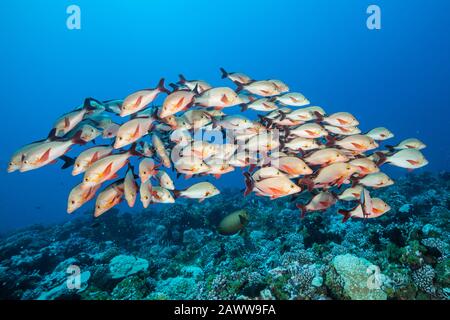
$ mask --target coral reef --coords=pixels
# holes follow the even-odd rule
[[[45,226],[33,226],[4,235],[0,238],[0,299],[445,299],[449,299],[450,289],[449,229],[450,181],[448,173],[436,174],[424,173],[400,177],[392,188],[376,190],[374,194],[389,200],[392,210],[381,218],[372,220],[351,220],[343,224],[335,206],[324,213],[309,213],[301,220],[295,205],[302,198],[291,201],[287,198],[272,201],[253,196],[243,198],[238,190],[228,189],[215,199],[199,203],[185,199],[172,206],[152,206],[140,213],[130,214],[114,210],[93,221],[92,212],[81,214],[64,224]],[[250,217],[249,223],[240,235],[221,236],[215,228],[224,216],[239,209],[246,209]]]

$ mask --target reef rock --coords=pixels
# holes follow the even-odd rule
[[[328,283],[332,282],[336,282],[341,286],[344,297],[356,300],[387,300],[387,294],[381,289],[383,280],[383,276],[379,273],[379,269],[367,260],[350,254],[336,256],[332,261],[332,265],[336,274],[329,275],[329,278],[332,277],[336,278],[333,280],[328,279]]]
[[[117,279],[129,276],[130,275],[138,273],[138,272],[148,270],[149,264],[147,260],[133,256],[123,255],[118,255],[111,260],[109,264],[110,273],[113,279]]]

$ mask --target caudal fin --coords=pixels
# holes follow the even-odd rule
[[[383,164],[387,161],[387,159],[386,155],[382,152],[375,152],[375,156],[376,155],[380,158],[376,161],[376,165],[378,166],[381,166]]]
[[[305,216],[307,211],[306,209],[306,206],[302,204],[296,204],[296,206],[300,211],[301,213],[300,216],[302,220]]]
[[[311,178],[305,177],[300,179],[299,178],[298,185],[301,187],[306,186],[306,187],[310,193],[313,189],[314,187],[314,183]]]
[[[170,94],[170,90],[166,89],[164,85],[165,79],[163,78],[162,77],[158,83],[157,88],[158,89],[160,90],[158,91],[164,92],[168,94]]]
[[[222,73],[221,77],[222,79],[227,78],[229,74],[228,73],[224,68],[220,68],[221,73]]]
[[[187,81],[183,74],[179,74],[179,81],[181,84],[185,84]]]
[[[237,82],[237,87],[235,91],[237,93],[241,92],[244,88],[242,84],[238,83]]]
[[[74,165],[75,161],[75,159],[67,156],[65,155],[63,155],[60,157],[59,158],[65,162],[61,168],[62,169],[66,169]]]
[[[250,173],[246,172],[244,172],[245,180],[246,187],[244,192],[244,196],[246,196],[252,191],[254,187],[254,183],[250,175]]]
[[[88,142],[86,141],[81,138],[82,134],[82,130],[79,130],[72,138],[72,140],[71,138],[72,143],[80,145],[84,145]]]
[[[351,216],[351,214],[349,210],[339,209],[338,212],[339,214],[343,215],[343,217],[342,222],[346,222]]]
[[[324,120],[323,116],[320,112],[316,111],[313,112],[316,117],[316,122],[322,122]]]
[[[328,134],[325,138],[327,142],[326,141],[326,146],[329,147],[333,146],[335,144],[336,140],[333,136],[329,135]]]
[[[179,198],[181,195],[181,190],[174,190],[172,191],[175,199]]]

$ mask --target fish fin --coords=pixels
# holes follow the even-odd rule
[[[255,170],[256,166],[256,164],[250,164],[249,171],[249,172],[253,172]]]
[[[376,166],[380,166],[386,162],[387,162],[387,158],[385,154],[381,152],[375,152],[375,153],[380,159],[376,162]]]
[[[99,160],[99,153],[98,151],[94,153],[93,158],[92,156],[90,163],[91,161],[91,164]]]
[[[395,150],[394,147],[395,146],[389,145],[384,146],[391,152],[393,152]]]
[[[244,196],[247,196],[254,188],[254,182],[249,173],[248,172],[244,172],[245,179],[245,183],[246,187],[244,192]]]
[[[65,128],[69,128],[70,126],[70,119],[67,117],[65,117],[64,120],[64,124]]]
[[[330,135],[327,135],[325,138],[327,142],[326,141],[326,146],[329,147],[333,146],[335,144],[336,140],[335,138]]]
[[[223,94],[220,100],[222,102],[225,104],[228,104],[229,102],[229,100],[226,94]]]
[[[138,143],[134,142],[128,151],[131,155],[136,156],[143,157],[144,155],[138,151],[137,150],[137,144]]]
[[[173,194],[175,199],[180,197],[181,195],[181,190],[173,190]]]
[[[228,73],[225,69],[221,67],[220,70],[222,74],[221,77],[221,79],[223,79],[227,78],[229,74]]]
[[[205,199],[206,198],[201,198],[197,201],[200,203],[204,201]]]
[[[298,184],[301,188],[301,186],[306,186],[309,192],[312,192],[314,187],[314,183],[312,179],[308,177],[304,177],[304,178],[299,179]]]
[[[178,86],[176,84],[172,83],[169,84],[169,86],[174,90],[172,92],[178,91]]]
[[[135,130],[132,135],[132,138],[136,138],[139,134],[140,130],[140,124],[138,124]]]
[[[101,174],[102,177],[108,176],[111,172],[112,168],[112,163],[111,161],[103,171]]]
[[[64,163],[62,167],[60,168],[62,169],[66,169],[70,167],[75,163],[75,159],[67,156],[65,155],[63,155],[60,157],[59,158],[64,161]]]
[[[414,170],[415,169],[408,168],[407,171],[409,172],[413,172]]]
[[[235,91],[237,93],[241,92],[244,88],[242,84],[238,83],[237,82],[237,87]]]
[[[49,158],[50,153],[51,149],[50,147],[49,149],[47,149],[45,153],[41,156],[37,162],[40,163],[42,163],[48,160]]]
[[[343,217],[342,222],[346,222],[351,216],[351,214],[349,210],[339,209],[338,212],[339,214],[343,215]]]
[[[185,180],[191,179],[189,178],[192,178],[193,175],[191,174],[187,174],[186,176],[185,174],[185,178],[184,176]]]
[[[302,204],[296,204],[296,206],[300,211],[301,213],[300,216],[302,220],[305,216],[307,211],[306,209],[306,206]]]
[[[52,128],[48,134],[47,136],[47,140],[50,140],[51,141],[55,139],[56,137],[56,128]]]
[[[164,93],[170,94],[170,89],[169,91],[166,87],[165,89],[164,83],[165,79],[163,78],[162,77],[158,83],[157,88],[157,89],[162,92],[166,92]]]
[[[87,142],[81,138],[82,132],[82,130],[79,130],[74,136],[72,139],[72,142],[75,144],[81,145],[85,145]]]
[[[181,84],[185,84],[187,81],[183,74],[179,74],[179,81]]]
[[[354,142],[350,143],[355,147],[359,149],[364,149],[364,146],[360,144]]]
[[[221,178],[221,174],[214,174],[214,176],[216,179],[220,179]]]
[[[243,104],[245,103],[241,104],[240,103],[241,111],[242,112],[244,112],[248,110],[248,104]]]
[[[282,121],[285,119],[286,119],[287,113],[284,112],[280,110],[278,110],[278,112],[280,115],[280,116],[279,120]]]
[[[346,125],[348,122],[342,119],[337,118],[337,121],[342,125]]]
[[[316,117],[316,119],[317,117],[316,122],[323,122],[324,119],[321,113],[317,111],[314,111],[313,113]]]

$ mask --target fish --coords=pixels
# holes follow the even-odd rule
[[[114,148],[118,149],[133,143],[138,140],[144,136],[148,134],[154,120],[153,118],[137,118],[130,120],[121,125],[116,134],[116,140],[115,138]]]
[[[361,158],[357,158],[353,160],[349,161],[349,163],[353,165],[358,167],[358,175],[361,176],[379,172],[380,170],[377,164],[373,161],[367,158],[363,157]]]
[[[280,158],[271,160],[271,165],[277,168],[288,175],[290,179],[291,178],[296,178],[302,175],[309,175],[313,173],[313,170],[301,159],[297,157],[293,156],[286,156]]]
[[[19,169],[20,172],[26,172],[32,170],[34,170],[55,162],[59,158],[60,158],[66,154],[70,149],[73,145],[78,144],[83,145],[85,142],[80,139],[80,131],[75,137],[69,140],[65,140],[45,141],[37,143],[28,148],[22,155],[23,156],[21,165]],[[66,158],[61,158],[67,163],[62,167],[67,167],[74,163],[71,158],[68,164]]]
[[[321,125],[314,123],[307,123],[295,128],[287,130],[287,135],[290,136],[305,138],[314,139],[324,137],[328,135],[328,133]]]
[[[184,190],[174,190],[174,194],[175,198],[182,197],[193,199],[197,199],[201,202],[208,198],[218,195],[220,192],[214,185],[208,182],[200,182],[191,186]]]
[[[179,76],[179,83],[183,85],[187,88],[192,91],[196,91],[200,94],[207,90],[211,89],[212,87],[210,84],[205,81],[201,80],[186,80],[186,79],[181,73]]]
[[[195,93],[191,91],[182,90],[178,90],[171,93],[166,97],[160,110],[159,114],[159,118],[165,118],[169,116],[173,115],[181,111],[187,110],[189,108],[194,104],[195,100]]]
[[[226,87],[216,87],[203,91],[199,96],[195,97],[195,104],[199,106],[209,108],[209,107],[220,108],[230,107],[238,105],[242,103],[242,100],[239,98],[237,93],[230,88]]]
[[[326,210],[332,206],[336,203],[336,197],[330,192],[325,191],[325,192],[322,191],[317,194],[311,198],[311,200],[306,204],[296,204],[297,208],[301,211],[301,218],[304,218],[307,212],[322,211],[322,212]]]
[[[147,181],[141,181],[140,189],[139,194],[140,192],[140,199],[142,204],[144,208],[147,208],[152,201],[152,196],[153,188],[149,180],[145,180]]]
[[[303,160],[309,165],[325,167],[333,163],[342,162],[346,162],[350,160],[341,150],[334,148],[327,148],[319,150],[313,151],[303,156]]]
[[[165,188],[166,189],[170,190],[174,190],[175,188],[173,181],[170,177],[165,171],[161,170],[154,176],[158,179],[160,186]]]
[[[277,95],[280,93],[278,90],[277,86],[271,81],[267,80],[264,80],[260,81],[254,81],[247,84],[238,84],[238,89],[235,91],[239,93],[240,91],[244,90],[252,94],[258,95],[264,97],[268,97],[272,96]]]
[[[277,96],[275,100],[283,105],[289,106],[300,107],[305,106],[310,104],[310,101],[304,97],[301,93],[290,92]]]
[[[364,152],[378,148],[378,143],[374,140],[368,136],[364,135],[357,134],[357,135],[348,136],[339,140],[333,141],[332,139],[330,145],[337,146],[350,151]]]
[[[237,72],[227,72],[224,68],[220,68],[220,70],[222,74],[221,78],[223,79],[227,78],[231,80],[233,82],[239,84],[247,84],[253,81],[250,77],[243,73]]]
[[[298,193],[302,191],[302,189],[287,177],[283,175],[282,176],[266,178],[259,181],[254,181],[254,187],[256,190],[257,195],[268,196],[271,200],[275,199]]]
[[[81,109],[77,109],[68,113],[64,114],[64,115],[57,119],[53,127],[55,130],[55,137],[63,137],[78,125],[82,121],[86,114],[95,109],[91,105],[91,98],[86,98],[83,106]]]
[[[211,157],[216,153],[217,149],[217,145],[204,141],[193,141],[188,145],[183,148],[180,155],[183,157],[196,157],[203,160],[207,159]]]
[[[253,173],[251,177],[253,181],[254,181],[258,182],[268,178],[280,177],[281,176],[286,176],[285,174],[276,167],[272,166],[266,166],[259,169]],[[251,191],[253,190],[249,190],[247,194]],[[254,186],[253,182],[251,185]]]
[[[156,88],[150,89],[145,89],[137,91],[131,94],[124,99],[120,107],[120,116],[123,117],[133,114],[142,110],[155,100],[158,95],[163,92],[168,94],[171,92],[164,87],[164,78],[161,78]]]
[[[339,200],[348,201],[352,201],[359,200],[361,196],[361,194],[363,190],[363,186],[361,185],[355,185],[354,187],[350,187],[344,190],[338,197]]]
[[[364,177],[359,179],[359,178],[355,180],[355,184],[359,184],[366,187],[371,187],[375,189],[376,189],[389,186],[394,184],[394,181],[384,173],[382,172],[376,172],[378,173],[373,173],[369,174]]]
[[[170,191],[162,187],[154,186],[151,193],[152,194],[151,203],[173,203],[176,201],[175,200]]]
[[[249,220],[249,215],[246,210],[238,210],[225,216],[220,222],[217,228],[218,233],[222,235],[233,235],[238,233],[248,224]]]
[[[344,216],[342,222],[346,222],[350,218],[357,218],[364,219],[369,218],[369,219],[373,218],[377,218],[391,210],[391,207],[381,199],[377,198],[372,198],[372,210],[369,214],[365,214],[361,204],[359,204],[354,208],[350,210],[338,209],[338,213]]]
[[[276,104],[274,99],[268,98],[260,98],[255,100],[250,100],[241,104],[241,111],[245,111],[249,109],[251,109],[257,111],[267,111],[265,112],[276,110],[279,108]]]
[[[212,122],[211,116],[209,114],[206,110],[189,110],[183,115],[183,119],[192,127],[186,128],[188,129],[192,128],[194,129],[198,129],[203,127]]]
[[[395,150],[412,149],[422,150],[422,149],[426,148],[426,144],[419,140],[420,139],[413,138],[409,138],[404,140],[395,146],[386,145],[387,148],[391,150]]]
[[[209,166],[201,159],[194,157],[181,157],[175,162],[174,163],[174,167],[177,172],[181,174],[185,174],[187,179],[194,175],[204,173],[208,171],[209,170]]]
[[[216,157],[215,161],[218,163],[212,162],[207,162],[208,167],[209,169],[204,173],[208,175],[212,175],[217,179],[218,179],[224,174],[234,171],[234,167],[228,164],[224,163],[223,164],[224,160],[222,159],[217,159]]]
[[[321,145],[314,139],[299,137],[297,137],[284,144],[283,147],[289,149],[287,150],[296,151],[305,151],[319,149],[323,147],[322,145]]]
[[[281,111],[279,112],[281,113],[280,120],[282,120],[286,118],[292,121],[297,121],[306,122],[315,119],[313,114],[308,110],[302,109],[297,109],[287,113],[285,113]]]
[[[222,119],[214,121],[214,126],[229,130],[244,130],[252,127],[253,126],[253,122],[246,117],[238,114],[239,115],[224,116]]]
[[[99,194],[96,199],[94,217],[98,217],[118,204],[122,201],[124,194],[124,179],[120,179],[120,180],[113,182],[102,191]],[[85,188],[82,185],[81,188]]]
[[[384,163],[388,163],[392,165],[410,170],[417,169],[427,165],[429,163],[422,153],[417,149],[402,149],[393,154],[388,156],[382,153],[377,153],[381,159],[378,162],[378,166]]]
[[[359,121],[351,114],[347,112],[338,112],[329,116],[323,117],[322,121],[330,125],[340,127],[356,127],[359,125]]]
[[[278,79],[270,79],[272,80],[268,80],[268,81],[273,83],[275,87],[279,94],[287,92],[290,90],[288,85],[282,81]]]
[[[132,166],[129,166],[129,168],[125,176],[124,183],[124,196],[126,200],[129,207],[134,207],[137,196],[138,188],[138,186],[135,180],[134,170]]]
[[[92,187],[99,184],[117,177],[117,172],[126,165],[127,165],[131,156],[136,155],[140,155],[135,151],[136,146],[134,144],[129,150],[118,154],[113,154],[105,157],[95,162],[85,171],[82,184],[86,187]]]
[[[120,125],[115,123],[112,123],[104,129],[102,133],[102,137],[105,139],[108,139],[113,138],[117,136],[117,133],[120,127]]]
[[[152,144],[160,160],[164,167],[169,168],[172,166],[170,158],[164,145],[164,144],[159,136],[155,133],[153,133],[152,136]]]
[[[309,190],[321,188],[327,189],[333,186],[339,187],[348,181],[354,173],[358,171],[358,167],[355,166],[348,163],[344,163],[338,162],[322,168],[317,172],[315,177],[302,178],[299,183],[305,183],[308,187]]]
[[[104,144],[103,146],[98,146],[90,148],[80,153],[78,157],[76,158],[72,172],[73,176],[80,174],[86,171],[92,164],[101,159],[109,155],[113,152],[113,148]]]
[[[377,141],[383,141],[394,137],[394,134],[389,130],[384,127],[378,127],[371,130],[364,135],[366,135]]]
[[[262,152],[266,151],[270,151],[279,147],[280,146],[280,142],[276,134],[274,134],[271,132],[263,132],[249,139],[248,143],[246,144],[247,150],[252,151],[258,151]]]
[[[148,181],[150,177],[156,176],[157,172],[158,174],[157,166],[152,158],[144,158],[140,161],[138,170],[141,183]]]
[[[67,213],[71,214],[72,213],[83,205],[89,201],[94,198],[97,191],[101,186],[102,185],[98,185],[93,187],[88,188],[84,188],[82,184],[80,183],[72,189],[69,195],[67,205]]]
[[[361,133],[361,131],[359,128],[355,127],[343,127],[327,125],[324,125],[325,130],[326,130],[330,133],[338,135],[348,136],[355,135]]]

